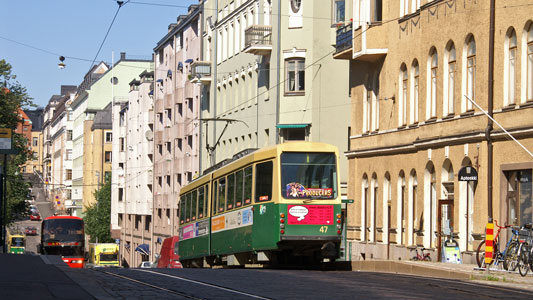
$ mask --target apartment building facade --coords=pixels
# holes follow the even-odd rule
[[[113,153],[118,154],[113,162],[113,182],[118,184],[116,188],[117,192],[117,197],[112,198],[111,227],[112,237],[120,240],[121,265],[135,267],[149,258],[134,250],[142,244],[151,245],[152,236],[153,178],[153,156],[154,148],[153,141],[154,137],[153,130],[154,117],[153,100],[153,91],[154,73],[152,67],[139,74],[139,80],[135,79],[129,82],[130,90],[127,103],[117,103],[114,108],[113,130],[115,140],[113,144]]]
[[[28,116],[32,124],[31,135],[31,144],[30,149],[31,155],[28,161],[25,165],[26,169],[26,173],[32,173],[36,172],[42,176],[42,170],[43,166],[42,161],[43,137],[42,131],[43,121],[43,108],[37,108],[35,109],[25,110],[26,115]]]
[[[268,0],[246,1],[211,1],[206,4],[206,22],[204,34],[204,57],[211,62],[212,83],[203,89],[209,99],[202,107],[200,118],[212,120],[202,122],[202,140],[209,144],[202,148],[202,170],[249,148],[257,148],[293,140],[321,141],[335,145],[342,151],[347,149],[350,102],[348,84],[348,62],[335,60],[330,56],[334,52],[336,23],[345,19],[345,6],[340,7],[341,15],[336,14],[335,1],[272,1]],[[345,189],[347,178],[346,157],[340,157],[341,180]]]
[[[202,30],[203,10],[201,5],[191,5],[188,9],[188,14],[177,17],[177,23],[169,25],[167,34],[159,41],[154,49],[154,80],[153,95],[154,99],[153,138],[154,151],[153,160],[153,208],[152,225],[153,234],[150,246],[152,260],[155,253],[159,253],[163,239],[178,234],[178,204],[180,188],[199,175],[200,155],[200,124],[199,115],[201,96],[201,90],[200,85],[191,83],[192,75],[192,65],[201,61]]]
[[[408,259],[416,246],[432,250],[432,258],[440,260],[443,239],[452,238],[458,241],[464,262],[473,262],[472,255],[481,240],[489,218],[508,224],[520,225],[532,221],[531,156],[507,136],[495,122],[491,129],[484,111],[491,112],[495,120],[529,150],[533,147],[533,124],[530,117],[533,85],[533,30],[531,14],[519,6],[524,1],[495,2],[494,44],[490,44],[491,1],[387,1],[355,0],[352,27],[339,33],[335,58],[350,60],[350,87],[352,95],[350,149],[345,153],[349,162],[349,197],[356,201],[348,207],[348,236],[351,246],[352,259]],[[489,61],[493,53],[494,62]]]
[[[127,99],[129,90],[129,82],[138,75],[138,71],[150,67],[151,60],[130,59],[126,57],[126,53],[122,52],[119,59],[110,67],[102,62],[94,66],[86,76],[83,83],[80,87],[76,96],[72,103],[73,114],[73,200],[77,203],[83,203],[82,208],[94,202],[94,192],[97,188],[99,184],[84,184],[89,181],[96,183],[103,180],[105,174],[99,173],[92,166],[92,157],[86,155],[87,143],[91,143],[91,128],[97,112],[100,111],[110,103],[124,101]],[[113,158],[111,154],[111,162]]]

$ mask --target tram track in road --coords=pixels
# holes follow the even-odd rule
[[[137,269],[131,269],[138,272],[147,273],[153,275],[157,275],[178,280],[192,284],[210,288],[231,295],[244,297],[252,299],[273,300],[270,298],[258,295],[219,285],[197,280],[187,278],[180,276],[172,275],[149,270]],[[186,293],[178,291],[162,286],[150,283],[137,279],[127,276],[107,271],[101,270],[96,270],[99,272],[136,283],[137,284],[149,287],[157,290],[166,292],[171,294],[189,299],[197,299],[201,300],[206,299],[210,299],[211,297],[204,298],[199,296],[192,295],[191,293]]]

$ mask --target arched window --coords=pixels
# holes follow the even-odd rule
[[[416,171],[413,169],[410,174],[409,183],[409,199],[410,205],[408,231],[408,241],[410,245],[416,245],[416,237],[415,232],[421,230],[421,228],[418,228],[421,220],[419,213],[421,208],[418,202],[418,183]]]
[[[466,64],[467,66],[466,89],[466,93],[469,99],[475,102],[475,86],[476,64],[476,46],[474,38],[471,36],[467,43],[467,60]],[[466,110],[468,111],[473,109],[473,105],[471,101],[466,100]]]
[[[368,204],[370,197],[369,198],[369,193],[368,178],[366,174],[363,175],[362,186],[362,191],[361,197],[362,195],[361,204],[362,202],[361,209],[361,226],[362,232],[360,238],[361,240],[366,241],[368,236],[367,232],[367,228],[369,228],[369,217],[368,219],[369,209]]]
[[[378,197],[379,193],[378,186],[379,188],[377,177],[375,173],[374,173],[372,177],[371,186],[372,184],[371,198],[370,209],[370,213],[369,217],[370,221],[370,235],[368,240],[373,242],[376,241],[377,218],[380,214],[379,215]]]
[[[398,126],[403,126],[406,124],[407,120],[407,103],[408,81],[408,76],[407,69],[404,63],[401,67],[400,70],[400,82],[399,87],[400,85],[399,97],[400,95],[399,103],[398,122]]]
[[[396,238],[397,244],[401,244],[406,245],[407,237],[407,221],[408,215],[407,190],[405,176],[403,169],[399,174],[397,184],[397,236]]]
[[[411,82],[410,105],[411,108],[410,113],[410,120],[412,124],[419,122],[418,121],[418,117],[419,95],[419,65],[417,60],[414,60],[411,67],[411,75],[412,79]]]
[[[446,116],[454,114],[455,95],[456,65],[456,51],[453,42],[449,44],[446,50],[447,64],[445,65],[446,69],[445,72],[447,75],[445,78],[445,94],[444,96],[445,100],[445,104],[443,107],[443,115]]]
[[[435,48],[430,51],[430,55],[428,61],[428,92],[426,104],[426,119],[431,119],[436,117],[437,90],[438,61],[438,56],[437,52]]]
[[[392,196],[391,183],[390,178],[390,174],[387,172],[384,177],[383,184],[382,212],[381,224],[377,224],[383,228],[383,233],[382,240],[384,244],[388,244],[390,242],[389,237],[390,239],[390,229],[392,226]]]
[[[505,57],[506,57],[504,74],[505,80],[504,85],[504,89],[506,100],[504,103],[505,106],[512,105],[516,104],[516,83],[516,69],[517,47],[517,39],[515,29],[511,28],[506,36],[506,49]]]
[[[527,84],[526,82],[527,90],[527,101],[533,101],[533,23],[531,23],[527,32]]]

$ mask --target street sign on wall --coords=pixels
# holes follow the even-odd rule
[[[468,166],[464,166],[466,167],[462,167],[459,171],[458,176],[459,181],[478,181],[478,175],[477,171],[474,167]]]

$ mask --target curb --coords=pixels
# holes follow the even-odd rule
[[[472,278],[471,274],[463,272],[446,269],[435,268],[430,266],[425,266],[421,264],[414,264],[395,261],[382,261],[374,260],[372,261],[352,261],[352,271],[381,272],[403,274],[422,276],[461,280],[471,280]]]

